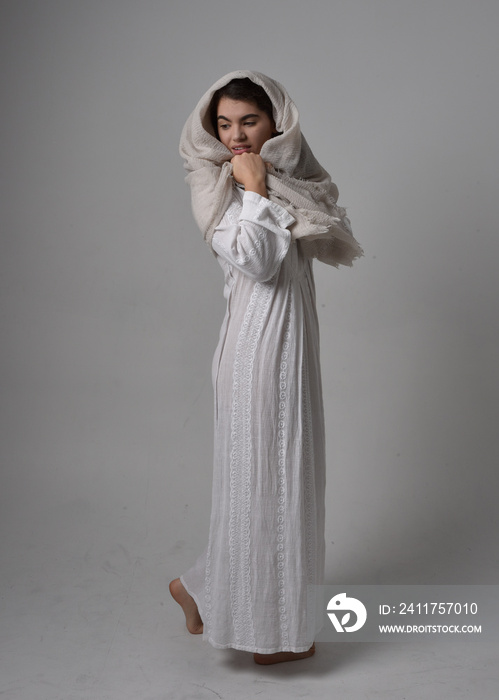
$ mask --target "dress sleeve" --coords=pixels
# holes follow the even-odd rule
[[[248,191],[244,193],[242,207],[239,202],[234,202],[224,216],[220,224],[216,229],[212,241],[212,246],[215,253],[244,274],[256,281],[264,282],[270,279],[278,270],[289,248],[292,234],[286,228],[296,220],[283,207],[256,193]]]

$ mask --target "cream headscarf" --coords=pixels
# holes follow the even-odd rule
[[[234,183],[230,161],[233,155],[215,136],[208,109],[214,92],[236,78],[248,78],[265,90],[273,104],[273,114],[277,131],[281,133],[265,142],[260,152],[263,160],[272,164],[268,171],[266,182],[269,198],[289,211],[296,220],[290,229],[293,238],[299,239],[305,254],[335,266],[341,264],[351,266],[354,259],[362,256],[362,250],[353,236],[345,210],[337,205],[338,190],[328,174],[314,157],[300,129],[297,108],[282,85],[261,73],[239,70],[225,75],[205,93],[188,119],[183,129],[180,142],[180,153],[184,160],[184,166],[188,173],[186,180],[191,188],[192,206],[195,219],[209,245],[215,230],[231,201]]]

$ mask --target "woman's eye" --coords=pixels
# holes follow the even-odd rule
[[[255,124],[254,120],[253,122],[245,122],[244,125],[247,126],[251,126],[255,125]]]
[[[228,128],[230,126],[227,124],[220,124],[219,127],[220,129],[224,130]]]

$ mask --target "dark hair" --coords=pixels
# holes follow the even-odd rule
[[[215,135],[218,139],[217,111],[220,100],[224,97],[234,100],[246,101],[256,105],[257,108],[268,115],[272,122],[274,121],[272,103],[266,91],[260,86],[256,84],[248,78],[235,78],[215,92],[210,103],[209,112],[212,127]]]

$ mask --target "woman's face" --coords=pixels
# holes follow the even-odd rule
[[[219,102],[217,112],[217,123],[219,139],[235,156],[247,152],[259,154],[264,143],[276,133],[274,121],[254,104],[250,102],[235,100],[223,96]]]

